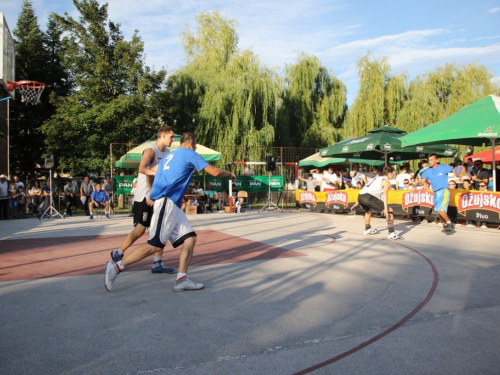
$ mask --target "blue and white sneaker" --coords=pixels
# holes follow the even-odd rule
[[[160,260],[161,261],[154,262],[151,271],[153,273],[166,273],[171,274],[175,272],[175,269],[165,267],[162,261]]]
[[[119,250],[114,250],[116,251],[111,251],[111,257],[112,261],[116,263],[121,260],[124,256],[123,252],[121,255],[118,251]]]

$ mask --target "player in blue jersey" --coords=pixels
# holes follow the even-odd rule
[[[440,164],[436,154],[429,154],[429,166],[431,166],[421,173],[422,179],[429,181],[431,187],[434,192],[434,209],[438,216],[444,223],[444,227],[443,232],[448,233],[452,232],[454,228],[447,214],[447,211],[450,198],[450,192],[448,186],[448,173],[452,172],[453,167]]]
[[[187,278],[187,271],[192,257],[197,236],[181,207],[181,201],[185,194],[190,180],[194,170],[204,170],[212,176],[227,177],[231,179],[237,179],[233,173],[209,165],[200,155],[195,152],[197,143],[194,135],[190,133],[182,134],[180,148],[171,152],[162,159],[156,170],[156,174],[149,199],[154,200],[154,211],[151,221],[149,242],[137,248],[118,262],[107,262],[105,270],[105,288],[110,292],[117,276],[128,266],[164,248],[169,240],[174,248],[182,246],[180,253],[178,273],[174,287],[174,291],[196,290],[203,289],[204,285],[200,283],[195,283]]]

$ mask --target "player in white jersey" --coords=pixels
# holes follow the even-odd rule
[[[379,177],[376,177],[363,187],[358,197],[358,202],[365,211],[365,228],[364,235],[372,235],[377,233],[377,230],[371,227],[370,220],[373,212],[380,213],[384,212],[387,219],[387,225],[389,234],[388,238],[392,240],[401,240],[404,238],[397,235],[394,230],[394,216],[392,208],[388,208],[388,191],[391,190],[389,179],[394,178],[394,169],[391,167],[385,167],[383,170],[383,175]]]
[[[154,201],[150,200],[151,181],[154,177],[156,172],[152,169],[159,164],[163,157],[169,153],[169,149],[174,139],[174,132],[172,128],[168,126],[161,126],[158,132],[158,137],[156,142],[152,145],[147,147],[143,152],[139,167],[139,171],[136,189],[134,195],[134,230],[130,232],[118,250],[111,251],[111,258],[115,263],[122,259],[126,250],[149,229],[153,213]],[[175,269],[165,267],[162,261],[163,248],[155,254],[151,271],[153,273],[173,273]]]

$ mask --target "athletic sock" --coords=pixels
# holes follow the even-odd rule
[[[177,275],[176,282],[178,282],[185,278],[186,278],[187,274],[185,273],[178,273]]]
[[[161,262],[162,258],[161,256],[154,256],[154,263]]]
[[[124,254],[121,250],[120,248],[116,250],[119,255],[123,255]]]
[[[366,225],[365,223],[365,230],[367,230],[371,228],[371,225],[370,224]]]
[[[124,270],[125,266],[123,265],[121,260],[115,263],[117,268],[119,272],[122,272]]]

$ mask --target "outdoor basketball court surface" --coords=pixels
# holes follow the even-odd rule
[[[103,285],[104,264],[132,228],[129,216],[90,220],[83,216],[64,219],[31,219],[0,222],[0,374],[296,374],[498,374],[500,367],[500,230],[459,229],[452,235],[444,235],[438,225],[396,222],[396,231],[404,236],[405,241],[389,242],[384,220],[374,219],[373,226],[382,230],[377,236],[362,236],[364,227],[362,217],[293,211],[284,213],[210,214],[189,216],[199,237],[188,278],[205,284],[205,290],[175,293],[172,289],[176,275],[160,275],[149,272],[152,257],[128,269],[117,278],[112,292],[108,294]],[[169,246],[165,249],[164,260],[168,266],[177,267],[178,252]]]

